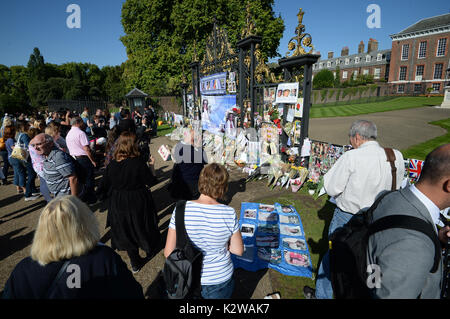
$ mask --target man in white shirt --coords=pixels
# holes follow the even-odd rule
[[[324,188],[328,195],[336,199],[336,208],[328,230],[328,236],[348,222],[354,214],[362,210],[368,209],[374,202],[379,193],[391,189],[393,181],[391,167],[384,149],[377,143],[377,129],[375,123],[365,120],[357,120],[352,125],[349,132],[349,137],[353,150],[345,152],[324,176]],[[333,299],[333,292],[330,279],[328,251],[324,256],[320,265],[316,285],[315,297],[319,299]],[[396,188],[397,190],[404,175],[404,160],[402,155],[398,150],[394,150],[396,173]],[[305,285],[304,292],[307,297],[313,297],[314,291]]]

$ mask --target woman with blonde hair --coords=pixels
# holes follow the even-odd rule
[[[68,195],[56,198],[46,205],[41,213],[35,233],[31,249],[31,256],[24,259],[15,267],[6,284],[3,294],[3,299],[58,299],[91,298],[143,298],[142,288],[136,281],[118,254],[109,247],[99,243],[100,235],[97,219],[88,206],[75,196]]]
[[[149,258],[150,258],[160,249],[161,237],[158,227],[158,218],[151,192],[149,188],[157,183],[153,170],[154,159],[150,155],[149,165],[140,157],[135,133],[125,131],[119,137],[116,142],[112,160],[107,167],[98,190],[100,198],[104,193],[108,199],[108,211],[107,226],[111,226],[111,246],[115,249],[127,251],[130,261],[133,273],[138,272]],[[139,254],[139,247],[146,252],[148,258],[141,258]]]
[[[53,139],[57,147],[58,147],[65,152],[68,153],[68,150],[67,145],[65,140],[60,134],[60,130],[61,124],[60,124],[56,122],[50,122],[48,126],[45,129],[45,134],[51,135]]]
[[[201,196],[196,200],[186,202],[184,217],[186,232],[193,245],[203,252],[203,264],[201,272],[201,296],[206,299],[230,299],[234,289],[233,273],[234,269],[230,254],[242,255],[244,250],[242,238],[237,217],[235,211],[232,207],[219,203],[217,199],[223,199],[228,189],[229,174],[225,167],[216,163],[212,163],[203,168],[199,176],[198,187]],[[171,216],[164,254],[166,259],[176,247],[176,208]]]

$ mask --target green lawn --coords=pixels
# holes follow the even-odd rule
[[[310,118],[336,117],[349,116],[381,112],[428,106],[440,105],[442,103],[443,97],[399,97],[387,101],[370,103],[354,104],[331,106],[322,106],[312,107],[310,111]]]
[[[413,146],[409,148],[402,151],[404,158],[410,158],[424,160],[427,154],[431,152],[434,149],[439,146],[450,142],[450,118],[445,119],[431,122],[428,124],[437,125],[447,130],[447,133],[443,135],[422,143]]]
[[[163,136],[167,134],[172,132],[175,128],[167,124],[162,124],[164,125],[158,126],[157,131],[157,136]]]

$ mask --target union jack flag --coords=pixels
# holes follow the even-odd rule
[[[410,159],[409,166],[409,176],[411,180],[415,182],[419,179],[424,161],[420,160],[412,159]]]

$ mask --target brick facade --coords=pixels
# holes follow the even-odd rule
[[[440,84],[440,89],[435,93],[443,94],[444,90],[445,71],[448,67],[449,56],[448,51],[450,39],[450,32],[446,32],[399,40],[392,40],[391,60],[389,80],[392,94],[401,93],[401,87],[399,92],[399,85],[403,84],[405,88],[413,88],[413,92],[416,85],[421,85],[422,90],[421,94],[425,93],[427,87],[432,87],[434,83]],[[436,56],[436,53],[439,39],[446,39],[445,54],[442,56]],[[421,41],[426,43],[426,50],[425,57],[418,58]],[[434,79],[436,64],[442,64],[442,70],[440,79]],[[402,49],[404,45],[409,45],[409,49],[408,58],[402,60]],[[400,80],[400,67],[406,67],[406,76],[405,80]],[[416,76],[418,66],[423,66],[423,74],[421,78]]]

